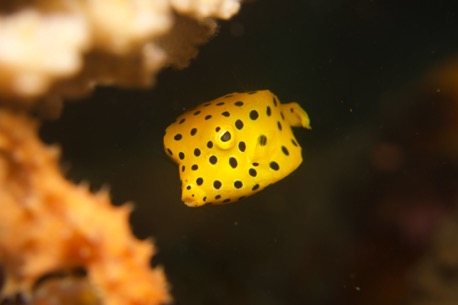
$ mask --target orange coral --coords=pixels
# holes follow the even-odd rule
[[[160,268],[150,269],[149,262],[154,250],[150,241],[141,241],[136,239],[131,232],[128,222],[131,206],[114,207],[110,202],[107,192],[91,193],[86,187],[74,185],[63,177],[57,165],[59,153],[57,148],[44,146],[37,137],[37,124],[25,116],[5,111],[0,111],[0,224],[0,260],[6,280],[2,292],[2,296],[10,296],[19,293],[29,294],[33,301],[32,287],[40,277],[54,271],[81,267],[87,271],[87,281],[94,287],[104,304],[117,305],[136,304],[161,304],[170,300],[164,274]],[[46,304],[40,295],[41,301],[35,304]],[[82,304],[96,304],[92,300]]]

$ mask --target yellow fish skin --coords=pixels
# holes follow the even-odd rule
[[[267,89],[242,93],[232,93],[207,103],[202,104],[178,117],[166,130],[164,138],[164,146],[167,155],[178,164],[182,190],[182,200],[187,206],[196,207],[208,204],[222,204],[234,202],[250,196],[285,177],[295,170],[302,162],[301,148],[293,134],[291,127],[301,127],[310,129],[310,121],[306,112],[296,103],[281,104],[277,97]]]

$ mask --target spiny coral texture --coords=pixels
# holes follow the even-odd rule
[[[70,305],[104,305],[103,301],[96,287],[90,283],[87,279],[81,276],[76,276],[72,274],[63,274],[59,276],[48,275],[41,279],[38,284],[35,284],[31,301],[32,305],[44,305],[53,304],[57,305],[61,304]]]
[[[58,149],[44,146],[37,137],[36,124],[26,117],[6,111],[0,111],[0,260],[6,279],[2,292],[3,296],[13,295],[19,292],[29,292],[38,278],[50,272],[82,266],[87,272],[88,281],[99,290],[103,303],[111,305],[142,304],[159,304],[167,302],[169,298],[166,281],[163,272],[160,268],[150,269],[149,263],[154,250],[150,241],[139,241],[131,233],[128,220],[131,209],[130,205],[115,207],[111,204],[107,192],[92,194],[85,186],[77,186],[65,180],[58,168]]]
[[[228,19],[238,11],[240,5],[239,0],[92,0],[31,0],[25,1],[5,0],[0,3],[0,96],[5,100],[20,102],[26,105],[32,104],[38,99],[54,99],[62,97],[77,97],[89,92],[96,84],[104,84],[126,86],[146,86],[152,84],[156,73],[161,69],[170,65],[185,67],[197,53],[196,47],[206,41],[216,30],[215,18]],[[193,25],[182,31],[174,28],[183,18]]]

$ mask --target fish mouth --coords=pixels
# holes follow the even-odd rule
[[[204,200],[205,196],[205,192],[198,186],[193,184],[186,184],[184,188],[183,187],[182,197],[182,201],[189,207],[199,207],[205,205],[206,203]]]
[[[181,197],[181,199],[188,207],[195,208],[205,205],[205,203],[202,199],[204,196],[199,193],[201,192],[193,192],[191,193],[187,192],[183,192],[183,194]]]
[[[188,197],[183,197],[182,200],[188,207],[198,207],[202,205],[203,204],[201,204],[193,198],[191,197],[186,196]]]

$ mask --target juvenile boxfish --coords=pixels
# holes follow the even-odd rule
[[[166,129],[164,140],[166,154],[178,164],[182,190],[182,201],[191,208],[209,204],[223,204],[237,201],[247,197],[282,179],[294,171],[302,162],[301,148],[293,134],[291,127],[302,127],[310,129],[310,121],[306,112],[296,103],[281,104],[277,97],[267,89],[242,93],[233,93],[203,104],[184,113]]]

